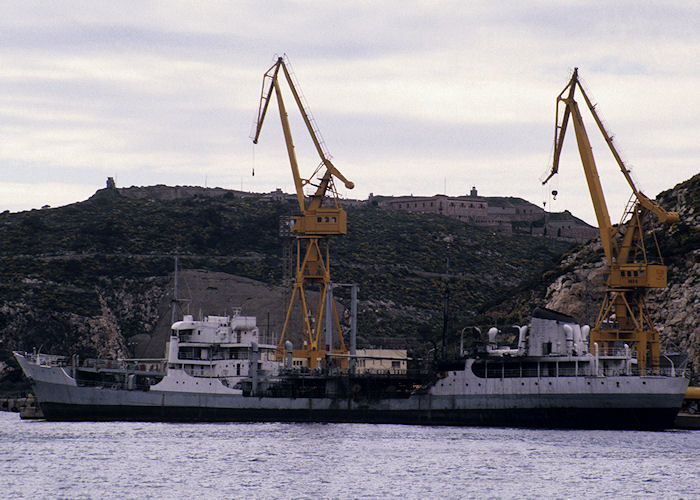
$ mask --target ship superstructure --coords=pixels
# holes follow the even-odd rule
[[[184,315],[183,320],[173,323],[170,338],[166,345],[167,375],[153,389],[185,392],[198,390],[200,384],[206,384],[208,389],[218,393],[241,394],[240,389],[236,388],[241,381],[251,376],[253,372],[262,377],[277,375],[280,364],[275,359],[276,344],[262,342],[261,336],[254,317],[240,315],[240,309],[236,309],[233,316],[209,316],[200,321],[195,321],[191,315]]]

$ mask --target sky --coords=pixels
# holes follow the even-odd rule
[[[483,196],[518,196],[554,211],[568,210],[592,224],[596,224],[573,134],[570,128],[558,175],[545,187],[540,184],[551,166],[555,120],[555,101],[576,68],[640,190],[652,197],[700,172],[700,3],[688,1],[377,1],[339,2],[317,1],[1,1],[0,11],[0,210],[23,211],[48,205],[54,207],[85,200],[114,176],[117,186],[190,185],[268,192],[279,188],[292,194],[294,187],[275,101],[265,121],[258,146],[249,137],[256,119],[263,75],[279,55],[286,54],[336,167],[357,186],[351,191],[339,184],[342,197],[365,199],[370,195],[466,195],[473,185]],[[613,223],[618,221],[631,192],[580,99]],[[311,176],[319,161],[288,92],[285,97],[302,176]]]

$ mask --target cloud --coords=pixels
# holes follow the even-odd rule
[[[87,199],[98,189],[105,186],[96,187],[93,185],[69,184],[58,182],[43,182],[39,179],[32,182],[22,183],[0,182],[0,197],[3,201],[2,210],[21,211],[31,208],[40,208],[46,205],[55,207]],[[28,206],[27,199],[44,201],[41,206]]]
[[[540,204],[552,189],[539,187],[538,177],[546,170],[552,145],[555,100],[576,65],[621,151],[651,196],[697,173],[699,126],[692,100],[700,83],[700,36],[696,24],[700,8],[686,2],[502,2],[442,2],[439,8],[424,2],[205,2],[170,1],[166,2],[29,2],[0,4],[0,160],[6,185],[20,187],[33,180],[53,184],[53,189],[77,196],[88,185],[101,188],[107,175],[116,176],[120,185],[203,184],[267,191],[280,187],[291,192],[292,182],[276,109],[271,110],[259,145],[253,149],[248,134],[256,112],[263,72],[272,64],[276,53],[288,52],[303,91],[338,166],[358,187],[347,195],[423,193],[461,193],[473,185],[487,194],[522,196]],[[572,137],[561,168],[559,207],[594,221]],[[593,139],[612,213],[620,212],[629,192],[599,139]],[[295,110],[288,104],[302,168],[312,171],[318,161]],[[25,208],[43,206],[47,192],[39,189],[21,195]],[[10,197],[3,197],[0,209],[10,206]]]

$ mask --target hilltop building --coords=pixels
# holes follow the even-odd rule
[[[517,234],[525,234],[545,236],[567,241],[584,242],[596,236],[598,232],[596,228],[573,216],[570,212],[550,213],[540,207],[520,198],[508,197],[487,197],[479,196],[476,187],[471,188],[469,195],[450,197],[441,194],[430,196],[383,197],[378,203],[380,207],[411,212],[430,213],[452,217],[468,224],[487,228],[495,232],[508,235]]]

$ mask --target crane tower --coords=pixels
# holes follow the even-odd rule
[[[307,359],[310,368],[318,367],[322,358],[328,359],[332,354],[348,354],[342,337],[334,302],[329,300],[331,283],[330,276],[329,243],[330,236],[347,234],[347,218],[345,210],[341,207],[334,179],[341,180],[349,190],[355,185],[343,176],[333,164],[313,120],[300,95],[298,87],[294,82],[286,57],[279,57],[275,63],[264,75],[256,126],[252,139],[257,144],[273,92],[277,102],[294,183],[300,215],[290,217],[290,231],[296,238],[296,267],[293,289],[277,351],[279,358],[283,353],[283,348],[290,324],[293,309],[298,302],[302,312],[301,327],[304,344],[303,349],[294,349],[294,357]],[[280,82],[280,74],[284,77],[296,103],[320,159],[320,163],[308,178],[303,178],[300,173]],[[321,341],[327,337],[322,334],[324,313],[330,313],[339,338],[339,349]],[[310,287],[318,288],[320,295],[318,303],[313,307],[307,293]],[[308,185],[316,188],[309,196],[305,196],[304,189]],[[326,311],[326,303],[333,311]]]

